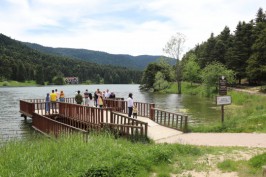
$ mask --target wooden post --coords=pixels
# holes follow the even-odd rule
[[[155,109],[155,105],[156,104],[152,103],[150,105],[150,111],[149,109],[150,113],[150,119],[154,121],[155,117],[154,113],[155,113],[154,107]]]
[[[188,131],[188,116],[183,116],[185,117],[185,121],[183,131],[185,133],[189,132]]]
[[[223,125],[224,122],[224,105],[221,105],[221,119]]]

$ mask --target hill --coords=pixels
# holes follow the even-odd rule
[[[162,56],[157,56],[145,55],[135,56],[120,54],[111,54],[104,52],[89,50],[83,49],[63,48],[59,48],[45,47],[41,45],[32,43],[23,43],[25,44],[29,47],[38,51],[49,54],[53,54],[65,57],[69,57],[75,59],[84,60],[82,61],[87,61],[99,64],[105,64],[109,65],[125,67],[133,69],[144,70],[147,66],[149,63],[158,61]],[[176,62],[176,60],[169,58],[164,57],[170,65],[174,65]]]
[[[0,80],[14,80],[19,81],[32,80],[36,80],[36,82],[41,84],[47,80],[51,84],[56,77],[77,76],[81,82],[87,81],[95,83],[116,84],[139,83],[142,73],[141,71],[133,70],[123,67],[118,67],[107,65],[100,65],[95,63],[91,63],[86,61],[78,60],[67,57],[56,55],[43,53],[32,49],[27,46],[23,43],[10,38],[0,33]]]

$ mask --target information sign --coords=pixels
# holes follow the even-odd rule
[[[227,81],[225,77],[224,79],[223,75],[219,80],[219,95],[227,95]]]
[[[216,104],[219,105],[230,105],[231,103],[231,96],[217,96],[216,99]]]

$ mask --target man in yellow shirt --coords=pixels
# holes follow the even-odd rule
[[[52,92],[50,95],[50,99],[52,111],[53,113],[56,112],[57,112],[56,109],[56,107],[57,95],[54,91],[53,89]]]

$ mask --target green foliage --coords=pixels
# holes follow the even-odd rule
[[[146,88],[147,89],[154,88],[156,90],[162,90],[160,89],[165,88],[168,86],[167,82],[169,82],[173,80],[173,71],[170,65],[165,62],[164,60],[160,60],[160,62],[158,63],[150,63],[148,66],[145,70],[142,76],[142,87]],[[159,81],[156,80],[156,76],[157,74],[157,79],[159,79]],[[154,87],[155,85],[156,87],[156,89]]]
[[[102,80],[105,83],[125,84],[130,83],[140,83],[140,80],[142,73],[141,71],[107,65],[99,65],[95,63],[90,63],[88,62],[55,55],[41,53],[28,47],[22,43],[14,40],[0,33],[0,78],[4,78],[7,80],[14,80],[22,82],[26,80],[35,80],[39,84],[43,84],[46,82],[53,83],[53,78],[57,76],[62,75],[69,77],[73,76],[78,77],[81,84],[83,81],[90,80],[95,83],[100,83]]]
[[[184,63],[183,75],[183,79],[186,81],[188,81],[192,83],[195,82],[199,82],[200,80],[199,76],[200,72],[200,68],[197,62],[196,61],[196,56],[195,54],[191,54],[189,57],[188,61],[186,61],[185,65]]]
[[[155,81],[153,85],[153,87],[155,91],[159,91],[167,88],[169,84],[168,83],[165,79],[165,76],[160,71],[156,73],[155,77]]]
[[[254,157],[249,160],[249,165],[253,167],[254,168],[260,168],[264,165],[266,165],[266,153],[264,153],[259,155],[258,155]]]
[[[0,147],[0,175],[4,176],[85,176],[150,176],[149,174],[154,171],[156,172],[172,164],[174,157],[187,156],[196,156],[202,153],[201,148],[185,145],[149,144],[134,143],[121,139],[115,139],[109,134],[94,134],[90,135],[87,143],[78,135],[74,135],[70,137],[65,137],[63,136],[56,140],[44,138],[45,137],[37,137],[28,141],[15,141],[6,143]],[[170,173],[171,169],[168,167],[166,172],[159,174],[166,176]]]
[[[221,171],[225,172],[229,172],[236,171],[238,167],[237,162],[230,160],[225,160],[225,161],[218,163],[217,166]]]
[[[236,25],[236,29],[234,30],[234,34],[230,34],[230,29],[226,26],[220,34],[216,36],[212,33],[207,41],[204,42],[188,52],[184,57],[182,61],[186,62],[189,55],[194,53],[196,56],[198,65],[203,69],[213,62],[218,62],[222,64],[227,68],[235,72],[235,79],[237,79],[239,84],[241,84],[241,79],[248,77],[249,83],[252,84],[260,84],[264,81],[266,81],[266,71],[265,67],[266,63],[265,53],[266,49],[266,19],[265,21],[266,14],[261,7],[258,11],[256,19],[252,20],[248,23],[244,22],[240,22]]]
[[[232,70],[228,70],[225,66],[219,63],[215,62],[208,65],[202,70],[201,77],[203,81],[204,84],[208,87],[213,87],[217,86],[218,79],[222,76],[226,76],[224,77],[226,78],[228,83],[232,83],[234,80],[234,72]]]
[[[203,83],[206,87],[206,91],[207,95],[210,95],[211,93],[211,88],[213,87],[217,87],[218,85],[218,81],[221,76],[225,76],[225,79],[226,77],[228,83],[232,83],[234,80],[234,73],[232,70],[228,70],[225,66],[219,63],[215,62],[212,63],[208,65],[202,70],[201,74],[201,78],[203,82]]]
[[[250,78],[256,81],[266,81],[266,25],[265,23],[265,27],[261,35],[258,37],[253,45],[252,50],[253,48],[253,53],[249,59],[248,62],[247,71],[249,78]]]
[[[54,83],[52,84],[59,85],[64,85],[65,84],[64,77],[59,75],[60,76],[55,76],[52,81]]]
[[[42,52],[42,53],[51,54],[63,57],[68,57],[77,60],[77,59],[91,63],[96,63],[100,65],[106,65],[124,67],[131,69],[144,70],[150,62],[158,62],[159,57],[161,56],[155,56],[145,55],[135,56],[119,54],[110,54],[105,52],[95,51],[83,49],[61,48],[58,48],[46,47],[36,44],[28,43],[24,43],[24,44],[33,49]],[[169,65],[173,65],[177,62],[175,60],[171,58],[167,58],[167,63],[171,64]]]

